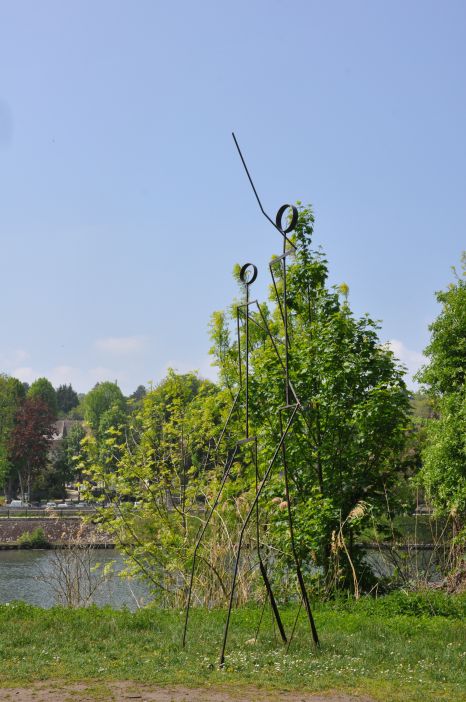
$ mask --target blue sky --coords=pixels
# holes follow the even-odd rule
[[[230,132],[235,129],[266,208],[273,214],[282,203],[299,199],[313,204],[316,215],[315,243],[327,251],[333,283],[347,282],[354,311],[382,320],[381,339],[390,342],[411,370],[418,366],[428,338],[428,325],[438,313],[433,291],[446,287],[465,247],[466,201],[466,6],[464,2],[359,2],[269,1],[204,2],[0,0],[0,319],[0,370],[29,381],[44,374],[56,384],[67,381],[83,392],[99,380],[116,379],[126,393],[141,383],[160,380],[168,366],[210,374],[208,322],[212,310],[225,308],[237,291],[230,273],[235,262],[253,261],[260,268],[256,294],[266,294],[266,263],[279,246],[278,235],[260,215],[234,148]]]

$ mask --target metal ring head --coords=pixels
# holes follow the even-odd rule
[[[240,271],[239,277],[242,282],[247,286],[251,285],[255,281],[257,277],[257,267],[252,263],[248,262],[243,265]]]
[[[279,209],[276,216],[276,226],[282,233],[287,234],[293,231],[296,227],[298,219],[298,212],[297,208],[293,205],[287,204],[283,204]],[[282,220],[283,216],[288,209],[292,209],[292,214],[290,224],[284,229],[282,225]]]

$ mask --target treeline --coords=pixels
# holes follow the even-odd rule
[[[128,398],[124,397],[117,384],[108,382],[99,383],[87,394],[77,394],[70,384],[64,384],[55,389],[47,378],[38,378],[31,386],[5,374],[0,374],[0,482],[7,502],[19,495],[23,501],[65,497],[65,484],[79,478],[76,458],[81,454],[81,443],[90,429],[99,435],[109,426],[122,423],[126,414],[132,410],[145,394],[145,388],[141,386]],[[61,418],[65,423],[57,423]]]

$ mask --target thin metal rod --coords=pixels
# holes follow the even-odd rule
[[[301,563],[296,550],[289,486],[289,477],[286,453],[286,443],[284,439],[281,447],[284,472],[285,488],[291,545],[299,586],[311,629],[313,639],[316,646],[320,645],[317,632],[311,609],[308,595],[301,569]],[[289,355],[290,347],[289,324],[288,305],[287,298],[288,294],[287,283],[287,267],[286,244],[283,240],[283,254],[281,258],[282,268],[283,290],[283,307],[281,305],[273,271],[273,263],[269,265],[280,310],[284,326],[285,348],[285,402],[288,407],[290,403],[290,389],[293,395],[297,400],[294,388],[290,388],[289,372]],[[283,432],[282,416],[280,411],[280,428]]]
[[[269,268],[271,275],[274,288],[276,297],[283,323],[285,318],[285,314],[283,310],[281,301],[276,282],[275,276],[273,272],[272,263],[269,263]]]
[[[269,596],[270,602],[274,617],[276,623],[283,643],[286,644],[287,642],[287,638],[286,634],[275,598],[273,592],[267,573],[266,568],[261,558],[259,562],[260,571]]]
[[[288,320],[287,295],[287,271],[286,258],[282,259],[283,267],[282,265],[283,275],[283,296],[284,318],[285,351],[285,373],[286,377],[285,386],[285,392],[286,404],[289,404],[289,343]],[[286,245],[284,240],[283,245],[283,251],[285,252]]]
[[[259,527],[260,523],[259,512],[259,506],[260,500],[258,499],[256,503],[256,536],[257,552],[260,570],[268,595],[272,609],[283,643],[287,644],[287,638],[278,607],[275,599],[270,581],[268,577],[267,570],[262,558],[260,547],[260,531]],[[259,481],[258,466],[257,444],[257,440],[256,438],[254,459],[255,465],[255,470],[256,492],[257,493]]]
[[[215,445],[215,451],[217,452],[220,444],[226,431],[228,425],[234,410],[238,402],[239,396],[241,391],[241,387],[235,396],[234,401],[231,407],[227,418],[225,422],[221,432],[218,440]]]
[[[202,539],[217,505],[230,472],[238,449],[238,445],[236,445],[226,465],[220,487],[218,491],[213,504],[205,522],[201,530],[196,543],[193,555],[193,561],[191,571],[186,608],[186,611],[182,643],[183,647],[185,646],[188,623],[191,603],[193,582],[196,564],[197,553],[201,543]]]
[[[288,384],[294,399],[294,402],[298,404],[299,405],[301,410],[303,409],[303,406],[300,401],[294,388],[293,384],[289,380]]]
[[[297,614],[294,623],[290,638],[287,645],[286,652],[288,652],[294,636],[295,631],[299,617],[301,610],[303,602],[302,598],[300,598],[300,602]]]
[[[245,374],[245,426],[246,438],[249,438],[249,286],[246,282],[246,309],[245,332],[246,338],[245,347],[246,345]]]
[[[271,336],[271,334],[269,330],[265,327],[260,324],[253,316],[250,316],[250,322],[251,322],[259,329],[267,334]],[[275,344],[280,343],[285,343],[280,339],[275,339]],[[254,302],[249,304],[256,304],[260,312],[260,308],[258,303],[256,299]]]
[[[302,573],[301,564],[296,549],[294,534],[294,528],[292,515],[290,497],[288,468],[286,454],[286,445],[284,440],[281,446],[284,473],[285,495],[287,503],[287,508],[291,547],[297,575],[299,586],[310,626],[314,643],[317,647],[319,644],[319,640],[314,620],[311,609],[307,590]],[[280,413],[280,426],[282,429],[282,418]]]
[[[287,642],[286,635],[270,582],[268,577],[266,568],[262,560],[260,549],[259,520],[259,498],[256,503],[257,550],[261,575],[268,593],[274,616],[283,642]],[[244,306],[246,311],[245,324],[246,347],[245,358],[245,419],[246,423],[245,428],[247,440],[249,437],[249,357],[250,353],[249,334],[249,325],[250,317],[249,306],[250,302],[249,295],[249,283],[246,281],[246,302]],[[254,447],[254,458],[256,482],[256,493],[258,489],[258,468],[257,445],[257,438]]]
[[[283,362],[274,344],[275,349],[285,374],[285,380],[286,384],[285,397],[286,404],[289,404],[289,390],[292,392],[295,402],[301,405],[296,392],[289,379],[289,351],[291,347],[289,332],[288,318],[287,301],[287,278],[286,257],[281,257],[283,268],[283,283],[284,287],[283,306],[280,298],[273,269],[273,265],[276,261],[270,262],[269,267],[275,292],[277,302],[284,327],[284,332],[285,339],[284,343],[285,349],[285,362]],[[269,334],[273,343],[273,339],[269,331]],[[260,311],[260,306],[258,305]]]
[[[279,256],[277,256],[275,255],[270,263],[273,264],[281,261],[285,258],[286,258],[290,255],[296,253],[294,252],[289,250],[285,250],[284,253]]]
[[[259,621],[255,635],[254,640],[256,643],[258,637],[263,617],[266,605],[267,605],[268,597],[268,592],[267,590],[264,600]]]
[[[286,235],[277,225],[269,215],[265,212],[251,176],[240,148],[234,132],[231,133],[233,138],[240,157],[244,168],[257,201],[260,209],[262,213],[266,218],[277,230],[292,247],[296,250],[296,246],[290,241]]]
[[[227,639],[235,589],[242,544],[245,530],[262,491],[270,475],[282,445],[290,428],[298,407],[297,405],[288,420],[287,424],[278,444],[270,461],[267,469],[258,487],[254,500],[247,514],[241,530],[239,537],[231,590],[222,646],[220,658],[220,665],[224,664]]]
[[[250,322],[253,322],[259,329],[267,334],[271,341],[278,359],[285,373],[285,364],[281,357],[280,353],[277,346],[277,343],[281,343],[284,345],[285,342],[279,339],[274,338],[268,326],[267,321],[257,300],[253,301],[256,306],[263,322],[263,326],[256,321],[251,315]],[[290,380],[288,382],[289,388],[293,396],[294,402],[290,404],[297,404],[302,407],[301,403],[293,386]]]
[[[238,367],[239,383],[240,389],[242,386],[242,374],[241,351],[240,328],[240,311],[239,307],[236,308],[237,324],[237,331],[238,353]]]
[[[257,303],[258,310],[264,324],[266,332],[268,335],[271,341],[278,359],[284,371],[285,370],[285,366],[277,347],[276,342],[272,335],[270,331],[266,320],[261,308],[259,304]]]

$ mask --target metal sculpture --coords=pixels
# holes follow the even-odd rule
[[[187,599],[183,637],[183,647],[186,642],[194,578],[198,552],[206,531],[219,502],[235,461],[239,455],[246,447],[250,449],[255,471],[256,490],[255,495],[244,520],[238,540],[219,664],[224,664],[231,614],[245,530],[254,514],[256,521],[256,544],[259,569],[282,641],[289,646],[293,637],[300,610],[303,604],[307,615],[314,644],[318,646],[319,642],[300,562],[295,543],[290,490],[286,440],[297,413],[305,410],[296,393],[289,376],[290,345],[287,288],[287,257],[296,250],[296,245],[286,236],[295,230],[298,220],[298,212],[295,206],[286,204],[280,207],[274,221],[264,210],[236,138],[233,132],[233,139],[261,212],[280,234],[283,241],[283,254],[268,263],[276,299],[284,329],[284,359],[270,330],[258,301],[250,299],[250,289],[257,276],[257,267],[251,263],[244,264],[240,271],[240,279],[245,289],[245,302],[238,305],[236,311],[239,387],[224,425],[214,448],[214,453],[218,452],[233,415],[244,394],[244,436],[238,439],[226,458],[220,487],[198,535],[195,545]],[[259,535],[260,527],[260,497],[280,456],[282,464],[291,549],[301,598],[300,606],[289,640],[287,637],[261,552]],[[271,342],[283,372],[284,404],[278,409],[280,431],[273,454],[261,479],[258,468],[258,441],[256,436],[250,436],[249,407],[249,326],[251,322],[258,324]],[[281,266],[282,293],[277,287],[276,266]],[[241,349],[241,320],[243,316],[245,348]],[[250,310],[253,306],[257,310],[261,323],[251,317]],[[287,226],[283,224],[284,215],[290,211],[290,217]],[[243,373],[243,353],[244,357],[244,378]]]

